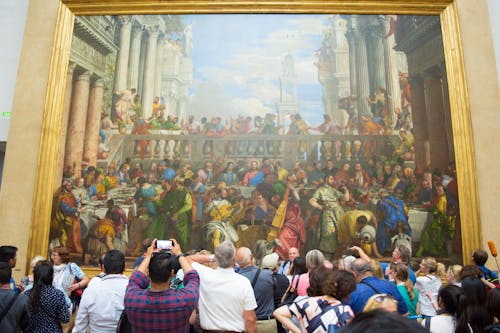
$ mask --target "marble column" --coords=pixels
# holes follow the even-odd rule
[[[165,44],[164,34],[160,34],[158,38],[157,47],[156,64],[155,75],[154,96],[158,96],[161,97],[162,95],[162,88],[163,60],[163,56]]]
[[[143,116],[145,119],[149,118],[152,114],[152,107],[154,95],[155,74],[156,64],[156,58],[157,40],[159,32],[157,28],[148,28],[148,35],[145,59],[144,74],[142,96],[141,100],[142,102]]]
[[[364,36],[357,25],[353,27],[354,31],[354,35],[356,54],[356,64],[357,100],[357,104],[358,112],[359,116],[366,116],[371,117],[372,115],[370,111],[367,99],[370,95],[369,82],[368,66],[366,45]],[[356,14],[353,20],[358,21],[360,16]]]
[[[349,48],[349,66],[350,96],[356,95],[357,93],[356,86],[357,88],[357,82],[356,78],[357,74],[356,65],[356,51],[354,37],[354,32],[350,29],[349,29],[346,34],[346,38],[348,42]]]
[[[82,169],[83,152],[86,124],[89,96],[89,89],[91,73],[87,71],[77,77],[74,84],[70,115],[69,116],[69,120],[65,154],[65,160],[64,165],[71,168],[73,171],[74,177],[80,177]]]
[[[378,93],[380,87],[386,89],[385,75],[385,71],[384,52],[382,39],[383,39],[385,34],[383,34],[382,28],[379,24],[375,26],[373,26],[369,37],[371,40],[373,59],[373,70],[374,92]]]
[[[139,68],[139,64],[141,52],[141,43],[142,37],[144,30],[142,26],[140,27],[134,27],[132,30],[132,35],[130,47],[130,53],[128,67],[128,88],[138,88]]]
[[[127,89],[127,77],[129,58],[130,45],[131,35],[131,18],[126,16],[120,16],[119,20],[121,24],[120,32],[119,47],[115,71],[115,75],[114,90],[120,90]]]
[[[438,168],[444,171],[448,167],[450,160],[454,158],[452,153],[450,154],[446,127],[445,110],[443,103],[443,96],[441,74],[438,67],[434,67],[431,71],[427,70],[424,82],[426,102],[428,131],[431,161],[430,161],[433,168]]]
[[[415,165],[421,167],[425,167],[430,164],[429,155],[429,143],[428,124],[426,106],[424,86],[424,81],[422,77],[412,75],[410,81],[412,92],[412,105],[414,142],[415,150]]]
[[[389,33],[391,20],[395,19],[389,16],[381,16],[382,22],[384,26],[384,31],[386,36],[383,40],[385,66],[386,84],[387,94],[390,100],[386,101],[388,109],[392,116],[392,122],[394,126],[396,123],[396,116],[395,112],[398,108],[401,112],[401,92],[399,84],[399,76],[394,46],[395,48],[395,36],[393,31],[391,35],[387,36],[387,33]]]
[[[83,160],[90,166],[97,167],[98,152],[100,140],[99,138],[100,118],[102,110],[104,91],[104,83],[103,79],[96,79],[91,87],[90,94],[85,134],[84,145]]]
[[[70,61],[68,68],[66,79],[65,95],[64,99],[62,119],[60,134],[59,145],[60,145],[57,156],[56,172],[55,179],[55,185],[54,183],[56,189],[60,187],[63,176],[64,168],[65,168],[64,159],[66,140],[70,110],[73,88],[73,78],[74,70],[76,67],[76,63]]]

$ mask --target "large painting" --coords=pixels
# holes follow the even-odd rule
[[[458,262],[462,262],[461,226],[453,133],[440,17],[432,15],[234,14],[79,16],[75,18],[68,69],[60,148],[48,246],[65,245],[75,261],[85,265],[96,265],[100,256],[109,249],[120,249],[131,259],[141,255],[147,239],[176,239],[184,249],[214,249],[222,240],[231,239],[237,246],[249,246],[258,257],[271,250],[286,258],[290,247],[296,247],[303,253],[316,247],[333,259],[347,253],[352,245],[362,246],[372,257],[389,257],[395,244],[406,243],[416,257],[428,255]]]

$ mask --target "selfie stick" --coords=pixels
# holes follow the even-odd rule
[[[500,269],[499,264],[497,260],[497,252],[495,244],[491,239],[490,241],[489,239],[488,244],[491,254],[495,259],[495,260],[497,267],[498,271],[496,272],[500,273]]]

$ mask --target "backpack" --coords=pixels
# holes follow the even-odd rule
[[[117,329],[116,332],[119,333],[132,333],[132,327],[128,319],[127,312],[126,314],[126,309],[124,309],[121,314],[117,325]]]

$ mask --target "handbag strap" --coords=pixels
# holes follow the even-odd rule
[[[253,279],[252,284],[252,288],[254,288],[259,275],[260,275],[261,269],[258,269]]]
[[[297,279],[295,285],[294,290],[297,290],[300,279],[300,275],[297,275]]]
[[[383,293],[381,292],[373,286],[367,282],[363,281],[359,282],[368,286],[378,294],[379,294]]]
[[[15,294],[9,301],[9,302],[6,307],[5,307],[0,315],[0,324],[2,321],[9,311],[13,304],[16,300],[19,294],[15,293]]]

